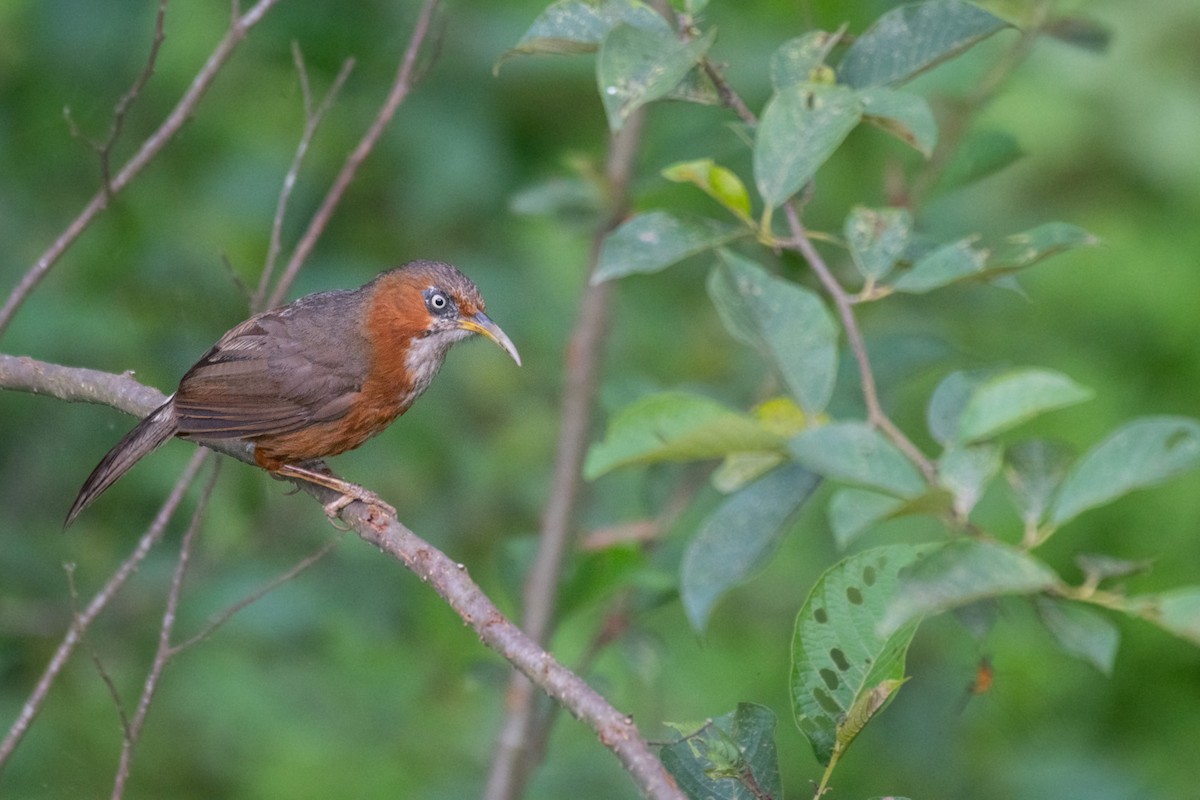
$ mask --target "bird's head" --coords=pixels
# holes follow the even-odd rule
[[[484,300],[473,282],[451,264],[433,261],[414,261],[378,276],[372,287],[372,309],[368,325],[374,344],[395,352],[403,350],[410,379],[419,385],[426,384],[439,367],[451,345],[473,334],[481,334],[496,343],[520,366],[521,360],[516,347],[502,329],[486,315]]]

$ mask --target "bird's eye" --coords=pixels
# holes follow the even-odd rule
[[[427,306],[432,313],[439,314],[444,314],[451,304],[447,296],[441,292],[434,292],[429,294],[427,298]]]

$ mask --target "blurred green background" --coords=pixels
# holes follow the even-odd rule
[[[406,524],[463,563],[505,610],[516,611],[520,578],[549,488],[566,341],[583,283],[589,227],[511,210],[513,199],[589,160],[601,164],[607,134],[589,57],[516,59],[494,77],[491,66],[539,13],[539,2],[448,2],[438,58],[352,186],[291,295],[360,284],[385,267],[416,257],[450,259],[474,278],[526,361],[522,370],[484,344],[459,348],[425,398],[395,427],[333,466],[395,504]],[[1054,260],[1023,277],[1028,297],[977,287],[893,300],[863,310],[864,327],[881,353],[910,335],[945,343],[934,366],[893,376],[886,399],[900,424],[928,446],[921,409],[937,379],[952,368],[992,364],[1047,365],[1097,390],[1093,402],[1043,418],[1029,429],[1086,447],[1133,415],[1197,413],[1200,334],[1200,9],[1193,0],[1070,3],[1114,32],[1105,55],[1044,40],[974,125],[1014,133],[1027,156],[1004,172],[928,205],[919,224],[938,235],[1008,234],[1054,219],[1085,226],[1105,243]],[[494,747],[508,671],[417,579],[350,536],[317,566],[252,607],[169,667],[149,717],[127,798],[476,797]],[[119,372],[170,391],[186,367],[248,310],[239,282],[256,283],[281,181],[304,121],[290,45],[299,42],[319,93],[349,55],[358,65],[310,151],[285,229],[292,242],[384,96],[418,11],[416,2],[286,0],[247,38],[183,132],[77,243],[30,299],[0,344],[3,352]],[[853,747],[834,777],[836,796],[1135,798],[1197,797],[1191,743],[1200,725],[1200,652],[1146,625],[1120,620],[1123,641],[1111,679],[1059,652],[1025,606],[1012,603],[981,643],[950,618],[934,620],[917,634],[905,691]],[[0,402],[0,724],[7,729],[71,619],[64,563],[72,563],[85,602],[128,552],[192,451],[174,442],[134,471],[64,535],[60,523],[82,478],[133,421],[112,410],[5,392]],[[114,104],[143,66],[157,4],[147,0],[0,2],[0,291],[6,294],[98,187],[98,161],[64,123],[63,107],[87,137],[104,138]],[[768,571],[724,601],[702,640],[690,630],[678,602],[647,603],[588,677],[651,736],[667,738],[661,720],[704,719],[750,700],[776,709],[781,767],[791,797],[806,797],[820,770],[787,711],[787,663],[793,617],[818,573],[837,558],[822,509],[828,489],[814,499]],[[765,369],[725,335],[702,287],[707,265],[697,260],[657,276],[632,278],[617,286],[601,401],[605,412],[653,388],[691,386],[743,407],[756,399]],[[311,505],[247,466],[225,464],[180,611],[183,636],[328,540],[332,532]],[[74,798],[106,795],[120,748],[119,717],[90,657],[79,651],[0,781],[0,798]],[[1128,582],[1137,592],[1200,583],[1200,476],[1192,475],[1084,516],[1056,536],[1045,555],[1070,577],[1077,551],[1156,559],[1153,571]],[[705,16],[721,31],[714,53],[753,108],[767,99],[766,59],[779,43],[812,25],[860,30],[892,3],[712,2]],[[182,518],[87,638],[131,708],[152,654]],[[175,0],[155,75],[126,121],[115,159],[121,163],[174,105],[228,23],[229,3]],[[738,168],[746,160],[720,109],[663,105],[652,110],[635,189],[640,206],[697,201],[657,176],[666,163],[712,155]],[[883,170],[912,157],[880,131],[860,129],[821,174],[809,225],[835,231],[850,204],[883,202]],[[566,718],[558,726],[530,797],[633,797],[633,786],[587,729]],[[581,531],[656,514],[681,472],[661,469],[608,476],[589,488]],[[1014,36],[1008,32],[919,82],[929,96],[968,89]],[[562,622],[552,648],[569,664],[584,651],[608,606],[604,597],[576,606]],[[712,496],[704,493],[655,554],[666,574]],[[977,663],[987,655],[996,666],[994,691],[962,705]],[[933,524],[911,523],[881,529],[865,545],[938,533]]]

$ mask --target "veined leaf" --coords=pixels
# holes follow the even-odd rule
[[[755,704],[739,703],[736,711],[716,718],[680,740],[664,746],[660,756],[664,765],[688,797],[716,800],[751,800],[755,797],[783,798],[775,739],[776,717],[770,709]],[[757,796],[750,789],[751,784],[757,789]]]
[[[623,410],[611,422],[605,439],[591,447],[585,463],[584,474],[588,481],[621,466],[659,462],[719,458],[735,452],[782,449],[785,439],[767,430],[752,418],[705,397],[681,392],[666,392],[646,397]]]
[[[850,557],[831,567],[819,578],[797,616],[792,645],[791,691],[792,706],[797,724],[809,740],[817,759],[824,765],[845,748],[866,722],[886,704],[904,677],[906,651],[917,626],[916,621],[888,635],[879,635],[879,626],[892,599],[900,570],[917,558],[923,548],[909,545],[895,545],[869,550]]]
[[[591,279],[593,284],[637,273],[652,273],[660,271],[691,256],[719,247],[747,234],[746,228],[702,217],[682,217],[663,211],[653,211],[632,217],[605,238],[596,270]]]
[[[680,592],[685,611],[695,631],[703,633],[713,607],[728,590],[746,581],[764,567],[775,553],[793,518],[819,484],[819,477],[793,463],[778,468],[729,497],[706,520],[686,547],[681,566]]]
[[[501,56],[496,65],[497,70],[506,61],[519,55],[542,54],[571,54],[595,52],[611,30],[622,23],[647,30],[671,33],[670,27],[664,18],[649,6],[637,0],[608,0],[598,3],[581,0],[561,0],[550,5],[534,22],[514,47]]]
[[[726,327],[735,338],[758,349],[770,362],[805,413],[811,415],[821,412],[827,404],[832,393],[837,369],[837,328],[823,301],[814,293],[794,283],[772,276],[754,262],[728,251],[721,250],[721,261],[710,274],[708,282],[709,294]]]
[[[839,65],[838,72],[841,81],[853,87],[892,85],[906,81],[967,49],[973,45],[1011,25],[975,5],[957,0],[931,0],[898,7],[884,14],[852,44]]]
[[[1165,416],[1139,419],[1123,426],[1083,456],[1063,482],[1050,513],[1050,521],[1055,527],[1059,527],[1086,510],[1112,501],[1134,490],[1155,485],[1200,464],[1200,422],[1190,418]]]
[[[618,24],[606,37],[601,47],[596,66],[600,94],[607,114],[610,130],[619,130],[630,114],[642,105],[664,97],[676,87],[703,56],[715,38],[715,29],[698,39],[682,40],[673,33],[647,29],[627,24]]]

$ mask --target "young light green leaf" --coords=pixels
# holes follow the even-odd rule
[[[1064,481],[1055,500],[1049,521],[1058,528],[1086,510],[1109,502],[1134,490],[1155,485],[1200,464],[1200,423],[1189,417],[1145,417],[1126,424],[1083,456]]]
[[[519,55],[542,54],[571,54],[595,52],[608,34],[617,25],[623,23],[646,30],[670,33],[670,26],[663,17],[647,5],[637,0],[606,0],[596,3],[585,0],[561,0],[550,5],[534,22],[514,47],[501,56],[496,65],[497,70],[506,61]]]
[[[895,545],[869,550],[850,557],[831,567],[819,578],[797,616],[792,644],[791,697],[796,723],[809,740],[817,759],[825,765],[848,744],[850,713],[856,707],[860,712],[874,704],[870,714],[857,715],[863,724],[894,695],[894,689],[881,696],[878,688],[903,679],[906,651],[916,629],[916,622],[885,636],[876,633],[894,594],[900,570],[917,558],[923,548],[910,545]],[[839,737],[846,741],[839,749]],[[872,697],[883,702],[870,703]]]
[[[855,92],[844,87],[809,83],[797,83],[777,91],[764,110],[756,132],[753,165],[756,184],[765,204],[776,208],[802,189],[860,121],[862,114],[862,101]]]
[[[938,461],[939,482],[953,494],[953,507],[959,518],[965,518],[982,497],[987,485],[999,470],[1001,461],[1001,449],[994,443],[950,447]]]
[[[751,206],[749,194],[744,184],[734,172],[717,164],[710,158],[677,163],[664,168],[661,173],[666,179],[676,182],[687,182],[696,185],[742,220],[751,222]]]
[[[752,800],[756,797],[783,798],[775,737],[776,717],[770,709],[755,704],[739,703],[736,711],[717,718],[686,737],[663,747],[659,758],[688,797],[716,800]]]
[[[893,9],[882,16],[852,44],[839,65],[838,72],[841,81],[853,87],[892,85],[908,80],[940,63],[957,55],[982,40],[1010,25],[975,5],[957,0],[930,0]]]
[[[1131,598],[1131,604],[1143,608],[1143,617],[1181,638],[1200,646],[1200,587],[1183,587],[1149,597],[1143,596]]]
[[[1034,529],[1042,522],[1053,497],[1065,476],[1074,456],[1073,450],[1064,443],[1042,438],[1020,442],[1008,448],[1005,454],[1005,476],[1011,490],[1015,504],[1028,531]]]
[[[590,480],[619,467],[635,464],[719,458],[735,452],[781,449],[785,439],[766,429],[755,420],[706,397],[680,392],[666,392],[648,396],[624,409],[611,422],[604,440],[593,445],[588,454],[584,469],[585,478]]]
[[[866,725],[873,718],[884,708],[907,679],[907,678],[885,680],[858,696],[844,718],[837,726],[834,757],[840,757]]]
[[[937,124],[927,101],[919,95],[878,87],[860,91],[859,96],[863,103],[865,120],[891,133],[929,159],[937,140]]]
[[[735,338],[758,349],[774,367],[788,389],[806,414],[813,415],[824,410],[832,393],[837,370],[837,328],[823,301],[814,293],[791,282],[772,276],[757,264],[732,252],[722,250],[720,262],[709,275],[708,288],[710,296],[726,327]]]
[[[988,252],[974,248],[974,241],[972,237],[942,246],[917,261],[910,270],[903,273],[892,285],[895,291],[910,293],[925,293],[968,277],[978,276],[984,269]]]
[[[686,548],[681,565],[680,590],[682,603],[694,630],[703,634],[712,610],[721,597],[730,589],[748,580],[765,566],[776,551],[794,516],[808,499],[819,483],[816,475],[793,463],[778,468],[726,499],[704,522]]]
[[[926,485],[920,474],[908,459],[878,431],[864,422],[841,422],[804,431],[789,442],[789,449],[794,459],[811,470],[830,479],[881,491],[902,498],[912,498],[924,492]]]
[[[832,33],[824,31],[812,31],[798,37],[788,40],[773,53],[770,60],[770,71],[772,86],[777,91],[799,84],[812,82],[815,70],[822,66],[831,46]]]
[[[1037,367],[1010,370],[991,376],[974,387],[959,420],[958,440],[967,443],[991,438],[1040,414],[1072,405],[1091,399],[1093,393],[1059,372]]]
[[[857,205],[849,214],[844,224],[844,233],[854,264],[865,279],[877,281],[887,276],[904,251],[912,228],[912,216],[908,210],[901,208],[872,209]]]
[[[597,61],[596,70],[600,93],[607,114],[610,130],[619,130],[630,114],[642,105],[664,97],[674,89],[705,54],[715,38],[715,29],[694,40],[683,40],[668,31],[651,30],[627,24],[618,24],[603,41]]]
[[[1111,675],[1120,637],[1119,632],[1115,624],[1105,616],[1079,603],[1048,597],[1038,597],[1036,605],[1039,617],[1064,651],[1089,663],[1106,676]]]
[[[660,271],[691,256],[719,247],[747,234],[745,227],[722,223],[705,217],[679,216],[663,211],[653,211],[632,217],[605,238],[596,270],[591,279],[593,284],[637,273],[652,273]]]
[[[1063,252],[1080,247],[1093,246],[1099,243],[1099,239],[1080,227],[1066,223],[1055,222],[1041,225],[1028,231],[1007,237],[993,252],[988,259],[987,268],[989,272],[1010,272],[1026,268],[1040,261]]]
[[[886,635],[898,630],[925,614],[939,613],[987,598],[1018,594],[1031,594],[1051,589],[1059,585],[1059,577],[1044,563],[1025,552],[998,542],[963,538],[952,541],[931,550],[902,574],[895,595],[880,626],[880,633]]]
[[[726,457],[711,476],[711,483],[716,490],[725,494],[731,494],[759,478],[785,461],[787,456],[775,451],[733,453]]]

